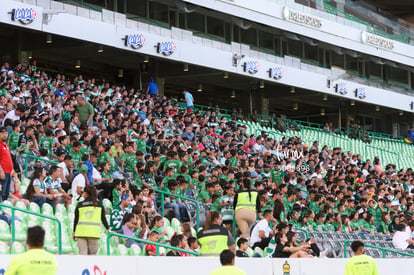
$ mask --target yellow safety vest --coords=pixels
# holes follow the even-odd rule
[[[209,229],[200,231],[197,237],[197,239],[200,245],[200,256],[219,256],[222,251],[228,248],[228,233],[227,229],[218,225],[212,225]]]
[[[249,199],[249,192],[247,191],[240,191],[238,194],[237,200],[237,204],[235,210],[236,211],[240,209],[248,209],[254,211],[256,211],[256,202],[258,194],[257,191],[253,190],[254,191],[250,191],[251,199]]]
[[[79,216],[78,221],[75,232],[75,237],[81,237],[100,238],[101,218],[101,211],[102,211],[101,207],[93,206],[91,202],[86,202],[82,204],[83,202],[78,205]]]

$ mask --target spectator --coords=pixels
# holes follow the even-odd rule
[[[210,273],[210,275],[225,275],[229,274],[236,275],[245,275],[246,273],[242,270],[241,269],[234,266],[235,264],[235,256],[233,251],[229,250],[223,250],[220,254],[220,262],[222,266],[218,269],[217,269]]]
[[[94,113],[94,111],[92,105],[88,102],[86,100],[84,96],[78,96],[77,99],[78,103],[77,107],[76,112],[79,116],[79,119],[80,123],[85,123],[90,126],[91,126],[92,120]]]
[[[26,193],[24,196],[24,198],[39,205],[41,208],[44,203],[48,203],[52,206],[54,206],[54,195],[52,194],[47,194],[46,189],[44,184],[44,180],[46,177],[46,170],[42,167],[36,167],[33,173],[28,187],[27,188]]]
[[[27,229],[27,238],[26,242],[28,246],[28,251],[16,256],[11,260],[7,269],[6,275],[31,274],[53,275],[57,273],[58,266],[57,261],[54,255],[48,252],[43,249],[44,244],[45,232],[43,228],[39,226],[34,226]]]
[[[274,234],[273,230],[270,225],[270,222],[274,222],[275,220],[273,217],[273,211],[269,209],[268,209],[263,212],[263,219],[256,224],[253,228],[250,238],[250,245],[253,250],[256,247],[260,247],[261,249],[265,249],[268,245],[270,241]]]
[[[186,103],[187,113],[191,113],[194,107],[194,100],[192,94],[188,91],[184,90],[183,93],[185,98],[184,100]]]
[[[414,241],[406,230],[406,225],[404,224],[397,224],[395,227],[396,232],[395,233],[392,240],[393,246],[397,249],[402,250],[406,250],[407,248],[414,249]]]
[[[78,200],[80,199],[83,193],[86,186],[87,181],[86,178],[86,173],[88,172],[88,168],[86,165],[82,165],[79,170],[79,172],[74,178],[72,182],[71,190],[72,192],[72,198],[77,201]]]
[[[288,240],[286,234],[280,232],[275,235],[276,247],[274,252],[273,257],[280,258],[311,258],[313,257],[306,252],[310,249],[310,246],[306,246],[290,247],[288,244]]]
[[[256,190],[251,189],[251,183],[250,179],[245,179],[242,183],[242,188],[238,191],[237,191],[235,196],[233,205],[235,210],[235,217],[236,221],[240,228],[242,237],[248,239],[250,230],[252,226],[256,219],[256,212],[260,207],[260,201]]]
[[[8,137],[8,133],[6,128],[0,126],[0,184],[1,182],[0,188],[2,200],[7,200],[9,195],[11,182],[11,174],[13,170],[13,163],[9,149],[6,144]]]
[[[155,96],[158,95],[159,88],[158,87],[158,86],[153,77],[150,77],[150,80],[147,87],[146,93],[151,96]]]
[[[240,238],[237,242],[237,245],[239,249],[236,252],[236,256],[239,257],[249,257],[249,256],[246,252],[249,246],[248,244],[249,244],[248,240],[244,238]]]
[[[125,214],[126,213],[130,212],[128,208],[130,204],[130,198],[129,194],[122,194],[120,198],[120,203],[113,208],[111,215],[110,222],[111,230],[120,233],[122,233],[122,221]]]
[[[344,275],[377,275],[379,274],[377,266],[375,262],[371,256],[364,255],[365,249],[364,244],[360,241],[354,241],[351,245],[352,250],[354,254],[352,258],[347,261],[345,268]]]

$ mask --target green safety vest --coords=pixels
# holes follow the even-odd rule
[[[235,210],[236,211],[238,211],[240,209],[248,209],[254,211],[256,211],[256,202],[258,194],[257,191],[250,191],[251,198],[249,201],[249,192],[247,191],[241,191],[238,193],[237,204]]]
[[[200,231],[197,236],[197,239],[200,245],[200,256],[219,256],[222,251],[228,248],[228,233],[227,229],[218,225],[212,225],[209,229]]]
[[[78,221],[75,232],[75,237],[81,237],[100,238],[101,219],[101,215],[102,211],[101,207],[95,206],[92,205],[92,202],[85,202],[83,205],[81,202],[79,207],[78,205],[79,216]]]

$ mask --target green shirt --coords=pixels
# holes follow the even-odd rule
[[[9,135],[8,137],[9,141],[9,148],[10,150],[17,149],[18,145],[19,136],[21,135],[15,133],[13,130]]]
[[[179,171],[180,166],[181,168],[181,161],[173,159],[169,159],[171,160],[167,160],[164,164],[164,167],[167,168],[167,167],[169,168],[173,168],[174,172],[174,174],[178,173]]]
[[[76,112],[79,113],[79,120],[81,123],[85,122],[89,119],[90,115],[93,115],[94,113],[94,112],[93,108],[91,104],[87,102],[84,102],[86,103],[82,106],[78,105],[77,108]]]
[[[70,151],[69,155],[72,157],[73,162],[77,165],[81,160],[82,156],[81,152],[79,152],[75,153],[74,151]]]
[[[126,209],[122,210],[119,205],[117,205],[113,208],[110,219],[110,224],[111,230],[115,231],[119,231],[122,227],[122,220],[126,211]]]
[[[54,142],[53,138],[49,137],[45,137],[41,139],[39,143],[39,146],[43,148],[48,150],[49,155],[51,155],[52,151],[52,147],[54,143]]]
[[[14,274],[23,275],[41,274],[44,275],[54,275],[57,273],[58,265],[56,259],[54,255],[48,252],[43,249],[31,249],[22,254],[14,256],[10,262],[7,270],[6,275],[16,275]]]
[[[136,165],[137,159],[136,161],[136,156],[133,154],[124,153],[119,160],[124,162],[124,169],[125,169],[130,172],[133,172]]]
[[[119,204],[120,196],[121,195],[120,191],[114,188],[112,191],[113,203],[113,205],[117,205]]]
[[[273,170],[275,169],[271,170],[271,176],[272,182],[280,184],[282,184],[283,180],[283,174],[284,174],[282,170]]]
[[[157,188],[156,182],[154,176],[155,175],[149,174],[143,174],[141,177],[141,181],[146,181],[144,182],[151,186],[155,188],[156,190]]]
[[[347,262],[345,268],[344,275],[377,275],[379,274],[377,266],[375,262],[372,257],[363,254],[358,256],[353,256],[351,259],[347,260]]]
[[[233,168],[234,166],[234,168],[238,166],[238,162],[237,158],[233,157],[229,159],[229,168]]]
[[[198,200],[202,201],[204,204],[206,199],[207,200],[211,199],[211,195],[210,194],[207,190],[204,190],[200,192],[198,196]]]
[[[97,162],[98,164],[99,165],[103,163],[107,163],[107,160],[110,159],[110,156],[108,152],[103,152],[98,158]]]
[[[136,143],[137,147],[137,150],[141,150],[144,153],[146,153],[146,145],[145,141],[141,140],[142,139],[137,139]]]

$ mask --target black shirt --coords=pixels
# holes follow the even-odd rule
[[[237,250],[236,253],[236,257],[249,257],[247,253],[243,251],[239,250]]]
[[[278,258],[289,258],[291,254],[290,252],[286,252],[282,250],[286,247],[287,247],[287,245],[279,244],[277,244],[276,247],[275,251],[273,255],[273,257]]]

